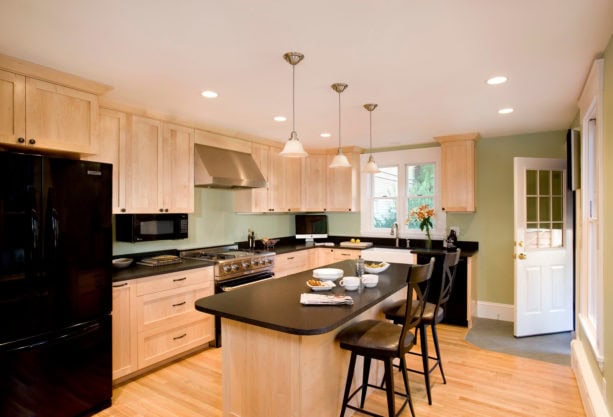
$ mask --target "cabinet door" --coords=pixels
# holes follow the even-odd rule
[[[285,177],[283,177],[284,171],[284,163],[286,158],[279,155],[275,148],[270,148],[269,153],[269,211],[286,211],[284,188]]]
[[[113,298],[112,327],[112,370],[114,380],[131,373],[137,370],[137,339],[135,308],[133,304],[133,290],[130,282],[120,282],[113,285],[112,298]]]
[[[303,177],[305,185],[303,188],[303,199],[302,206],[304,211],[324,211],[326,208],[326,195],[327,161],[326,155],[322,155],[312,154],[305,158],[303,164]]]
[[[162,187],[162,206],[164,212],[189,213],[194,211],[194,129],[165,123],[163,127],[163,136],[160,157],[159,183]]]
[[[98,103],[95,95],[31,78],[26,78],[26,143],[37,148],[87,154],[96,154],[98,147]]]
[[[25,138],[25,77],[4,71],[0,71],[0,143],[15,145],[19,144],[18,139]]]
[[[161,122],[159,121],[138,116],[129,116],[130,133],[127,138],[123,159],[125,163],[123,173],[119,173],[124,178],[125,190],[125,208],[127,213],[151,213],[160,212],[162,205],[158,196],[159,168],[158,164],[160,152],[162,133]]]
[[[449,142],[441,144],[441,171],[442,177],[441,192],[442,206],[444,210],[452,212],[471,212],[475,211],[475,143],[471,140],[466,141]]]
[[[255,213],[268,212],[271,207],[269,200],[269,191],[271,182],[270,175],[269,159],[270,147],[263,145],[253,143],[251,147],[251,154],[267,182],[267,187],[235,191],[235,211],[245,213]]]
[[[347,168],[327,168],[327,184],[326,207],[327,211],[344,212],[357,211],[358,193],[357,180],[359,164],[359,159],[356,166],[355,158],[349,154],[347,156],[353,167]],[[331,164],[334,155],[328,155],[327,161],[327,165]]]
[[[123,168],[121,164],[123,152],[122,149],[125,145],[127,128],[127,114],[112,110],[101,108],[99,111],[99,124],[100,128],[99,139],[100,144],[98,153],[81,159],[113,164],[113,180],[112,209],[113,213],[121,213],[125,211],[125,187],[122,174]]]

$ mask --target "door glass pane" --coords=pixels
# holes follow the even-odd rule
[[[562,171],[552,171],[552,181],[551,194],[557,196],[561,196],[563,192],[563,175]]]
[[[538,194],[543,195],[549,195],[550,193],[550,172],[548,171],[539,171],[539,185]]]
[[[561,222],[555,222],[557,223],[552,223],[551,240],[551,247],[555,248],[558,247],[562,247],[563,245],[563,223]]]
[[[562,197],[552,197],[552,216],[551,220],[554,221],[559,222],[563,222],[563,214]]]
[[[551,219],[550,212],[551,214],[551,201],[550,197],[540,197],[539,200],[539,220],[542,221],[550,221]]]
[[[536,195],[537,193],[537,171],[533,170],[527,170],[526,173],[526,191],[527,195]]]
[[[536,223],[528,223],[527,226],[525,236],[525,247],[529,249],[532,248],[536,248],[537,246],[537,240],[538,224]]]
[[[527,197],[526,212],[526,220],[529,222],[537,222],[538,220],[538,202],[537,197]]]
[[[546,248],[551,247],[551,223],[541,223],[539,228],[538,235],[538,240],[537,244],[539,248]]]

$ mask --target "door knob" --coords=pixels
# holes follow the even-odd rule
[[[528,256],[524,253],[520,253],[518,256],[519,259],[522,260],[526,259],[527,257]]]

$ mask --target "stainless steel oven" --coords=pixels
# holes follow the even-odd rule
[[[215,294],[234,290],[250,285],[256,284],[267,280],[274,279],[274,268],[275,252],[258,250],[252,251],[247,251],[239,250],[236,244],[227,246],[192,250],[180,252],[180,257],[187,259],[191,259],[206,260],[215,262],[214,270],[215,288]],[[216,335],[215,346],[221,347],[221,322],[219,317],[215,317],[215,329]]]

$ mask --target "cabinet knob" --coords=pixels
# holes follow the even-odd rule
[[[125,208],[121,208],[121,212],[126,212],[126,209]]]
[[[163,211],[167,212],[170,210],[167,208]]]
[[[159,212],[163,212],[164,210],[165,209],[161,208],[160,207]]]
[[[36,140],[32,138],[33,139],[29,139],[28,143],[31,145],[32,145],[36,144]]]
[[[445,207],[442,207],[441,210],[444,211],[445,211]]]
[[[17,140],[18,143],[25,143],[25,138],[21,137],[20,136]]]

